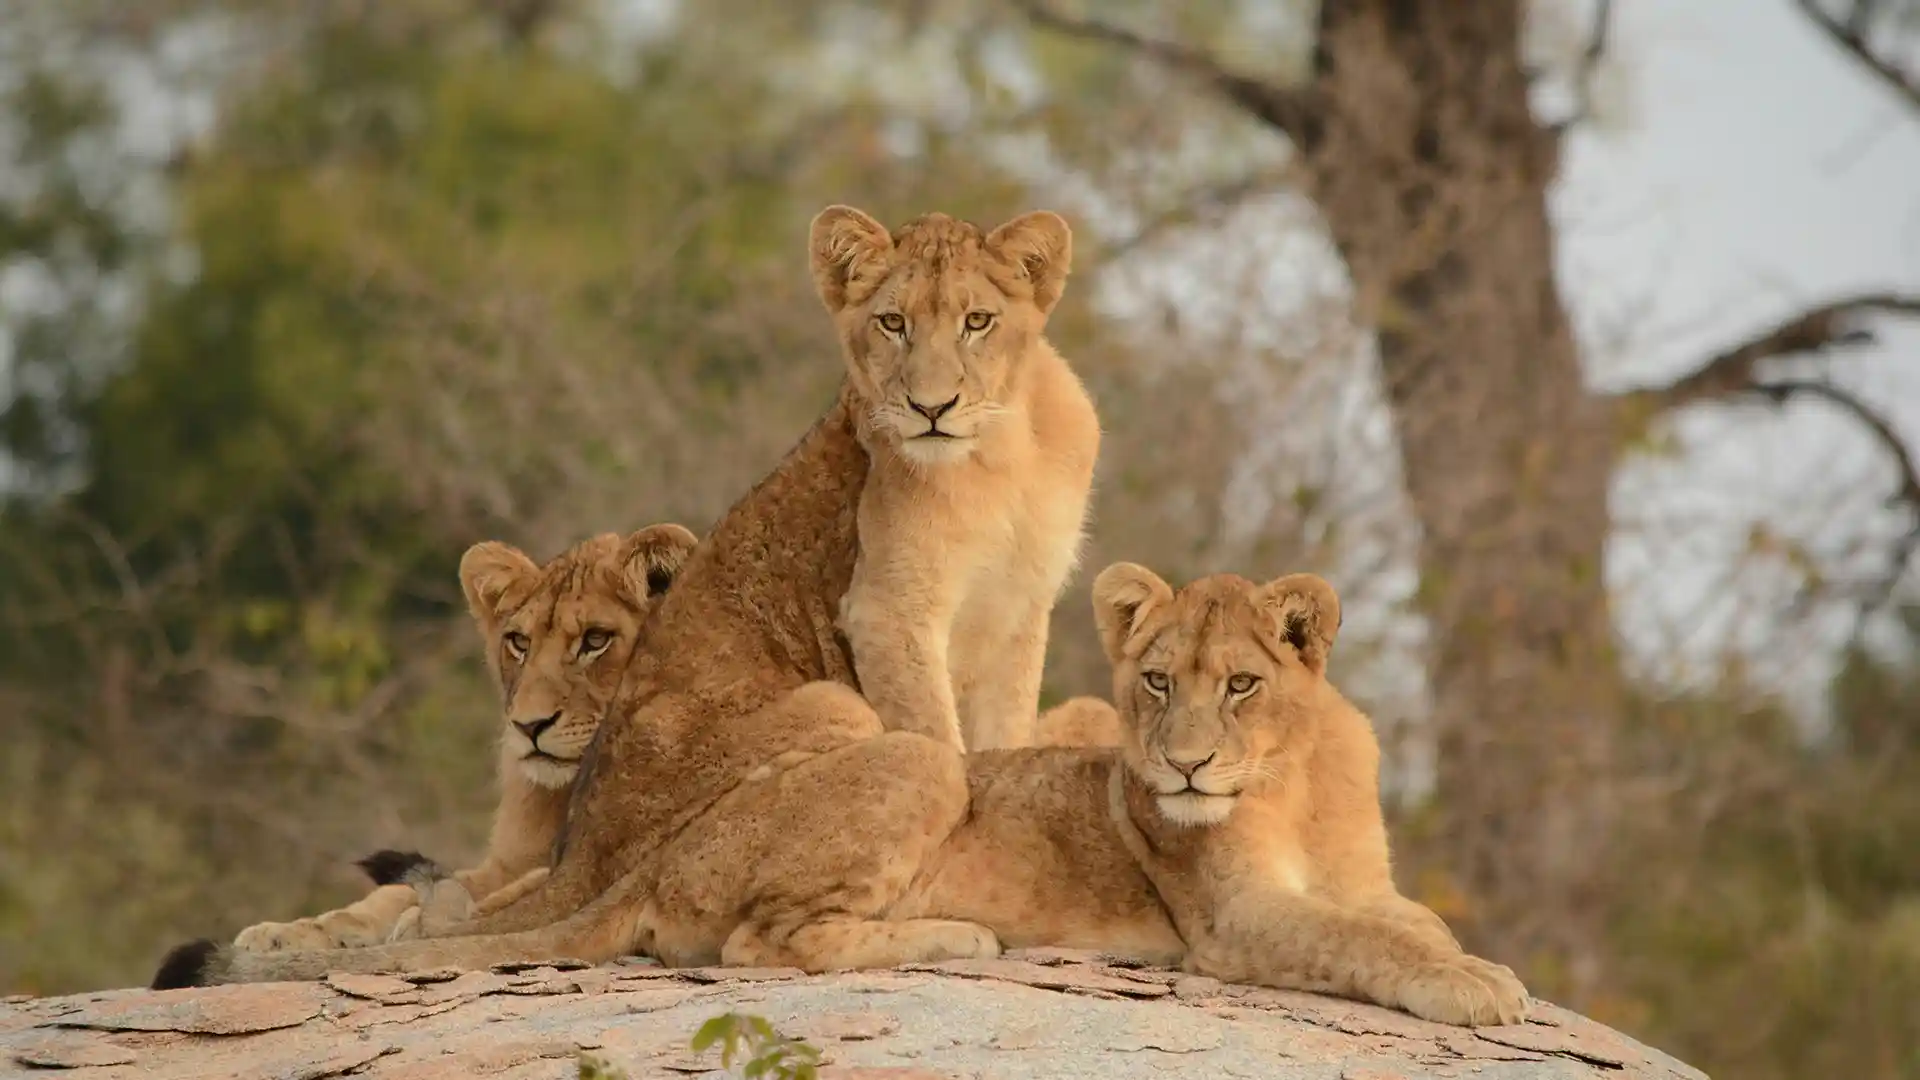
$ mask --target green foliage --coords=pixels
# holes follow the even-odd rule
[[[11,179],[0,203],[0,266],[26,271],[37,285],[36,298],[18,305],[0,305],[0,322],[10,348],[0,375],[0,450],[10,461],[9,485],[24,495],[58,490],[70,474],[84,445],[68,403],[98,386],[115,354],[108,329],[113,297],[157,239],[151,228],[130,219],[125,202],[130,180],[117,185],[96,166],[108,153],[99,136],[115,116],[102,86],[94,80],[62,77],[46,70],[26,70],[16,84],[0,92],[0,108],[9,122],[0,131],[12,137]]]
[[[742,1075],[748,1078],[766,1077],[778,1080],[816,1080],[820,1051],[808,1043],[783,1037],[763,1017],[729,1012],[709,1019],[697,1030],[689,1045],[694,1053],[703,1053],[717,1045],[721,1048],[721,1067],[731,1069],[737,1056],[742,1060]]]
[[[1920,999],[1920,859],[1912,840],[1920,831],[1920,674],[1911,662],[1915,635],[1906,657],[1888,661],[1855,649],[1832,686],[1831,728],[1810,741],[1780,710],[1724,697],[1660,703],[1639,710],[1634,745],[1645,757],[1636,771],[1671,782],[1682,792],[1653,815],[1637,816],[1624,848],[1621,877],[1635,882],[1634,892],[1618,898],[1613,943],[1625,979],[1606,1019],[1630,1028],[1710,1073],[1768,1080],[1820,1075],[1894,1078],[1920,1075],[1920,1035],[1912,1005]]]

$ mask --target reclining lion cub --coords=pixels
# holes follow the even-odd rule
[[[1230,981],[1327,992],[1399,1007],[1425,1018],[1460,1024],[1513,1023],[1526,1015],[1527,992],[1508,968],[1465,954],[1437,914],[1396,892],[1378,791],[1378,745],[1369,722],[1324,676],[1341,617],[1339,599],[1327,581],[1299,573],[1258,585],[1229,573],[1203,578],[1176,591],[1144,567],[1121,562],[1102,571],[1093,587],[1097,625],[1113,670],[1113,698],[1122,721],[1124,770],[1114,770],[1109,793],[1119,835],[1162,899],[1188,949],[1185,968]]]
[[[1230,981],[1330,993],[1396,1007],[1437,1022],[1474,1025],[1516,1022],[1526,1014],[1527,992],[1507,968],[1464,954],[1439,916],[1395,891],[1378,795],[1378,748],[1370,724],[1325,678],[1325,664],[1340,620],[1338,598],[1326,581],[1303,573],[1258,586],[1234,575],[1215,575],[1175,591],[1146,569],[1122,562],[1097,577],[1092,595],[1103,644],[1112,664],[1120,750],[1016,750],[968,755],[972,813],[929,862],[893,916],[962,919],[990,927],[1006,947],[1056,945],[1122,954]],[[1090,716],[1099,719],[1098,701],[1082,698]]]
[[[501,907],[513,894],[500,891],[546,866],[565,817],[567,797],[579,763],[618,684],[645,617],[695,545],[695,534],[678,524],[658,524],[622,538],[612,533],[591,537],[540,566],[514,547],[498,542],[476,543],[462,557],[458,575],[502,700],[498,778],[501,793],[485,857],[477,867],[451,875],[467,893]],[[414,889],[401,881],[420,859],[394,852],[380,852],[360,862],[380,887],[350,906],[290,923],[266,922],[245,928],[233,941],[238,948],[256,951],[340,948],[384,943],[418,900]]]
[[[783,461],[721,519],[647,620],[618,695],[585,757],[550,873],[510,905],[452,929],[460,935],[342,951],[250,953],[198,941],[173,952],[156,975],[155,987],[316,977],[328,970],[384,971],[567,957],[601,960],[641,951],[675,964],[785,965],[819,971],[997,954],[991,930],[961,920],[888,918],[920,867],[967,815],[967,785],[940,622],[1027,642],[1034,628],[1014,629],[1005,602],[1066,567],[1078,542],[1080,509],[1067,511],[1069,545],[1041,543],[1058,511],[1027,495],[1085,467],[1040,429],[1075,415],[1038,406],[1079,388],[1040,334],[1065,282],[1070,241],[1064,221],[1041,211],[986,230],[933,214],[890,234],[860,213],[835,207],[815,221],[812,244],[815,279],[847,342],[848,373],[835,404]],[[894,715],[901,727],[936,719],[934,737],[887,727],[854,686],[892,686],[894,711],[907,699],[935,701],[935,711]],[[900,675],[886,676],[886,650],[859,653],[889,624],[908,637]],[[924,345],[942,377],[921,388],[906,363]],[[942,550],[937,531],[958,524],[975,526]],[[933,426],[974,401],[966,427]],[[905,409],[927,419],[917,433],[898,418]],[[954,446],[905,450],[907,438]],[[945,386],[961,400],[922,398]],[[1088,409],[1083,440],[1098,437]],[[941,588],[941,573],[967,583]]]

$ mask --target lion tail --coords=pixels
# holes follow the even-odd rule
[[[433,938],[362,948],[316,951],[252,952],[202,939],[178,946],[165,957],[150,987],[158,989],[260,982],[317,980],[329,973],[414,973],[446,968],[479,969],[515,962],[578,961],[596,965],[650,947],[652,935],[647,913],[629,876],[582,910],[543,927],[518,932]]]

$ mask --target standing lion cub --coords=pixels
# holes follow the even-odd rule
[[[940,213],[928,214],[892,232],[860,210],[834,205],[817,216],[811,228],[811,267],[817,290],[839,333],[859,410],[855,431],[871,462],[858,507],[859,554],[840,614],[862,692],[889,730],[915,731],[966,751],[1032,745],[1051,610],[1077,561],[1100,437],[1097,415],[1079,379],[1041,334],[1062,293],[1071,262],[1071,231],[1060,216],[1043,210],[1022,215],[988,232]]]

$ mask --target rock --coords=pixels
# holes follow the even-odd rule
[[[1050,963],[1042,964],[1016,959],[996,958],[992,959],[956,960],[935,964],[907,966],[906,970],[939,972],[969,977],[1003,980],[1048,989],[1086,992],[1090,991],[1141,997],[1157,997],[1171,992],[1171,981],[1149,981],[1128,977],[1135,972],[1107,971],[1088,964]]]
[[[395,976],[371,974],[331,973],[326,978],[325,983],[333,989],[350,996],[394,1004],[417,1002],[420,997],[419,987]]]
[[[885,1013],[866,1011],[859,1012],[826,1013],[802,1018],[795,1023],[794,1030],[785,1033],[790,1037],[802,1039],[817,1045],[832,1041],[867,1041],[896,1033],[899,1029],[899,1019]]]
[[[321,984],[258,984],[197,989],[126,993],[64,1013],[52,1022],[58,1026],[120,1031],[166,1031],[212,1035],[226,1035],[262,1032],[299,1025],[319,1015],[325,1002],[335,995]]]
[[[137,1060],[137,1055],[128,1049],[95,1036],[73,1033],[52,1036],[14,1048],[11,1058],[19,1064],[46,1069],[62,1069],[129,1064]]]
[[[1034,950],[993,959],[811,977],[786,969],[668,969],[630,962],[582,970],[569,965],[510,965],[487,972],[437,972],[434,977],[332,976],[326,982],[93,994],[10,1003],[0,1024],[0,1067],[69,1071],[79,1080],[198,1080],[202,1077],[387,1080],[450,1080],[484,1076],[532,1080],[575,1080],[584,1050],[632,1076],[722,1076],[717,1048],[694,1054],[689,1039],[706,1019],[730,1011],[759,1015],[787,1037],[806,1040],[820,1051],[822,1080],[946,1080],[1075,1076],[1158,1078],[1173,1074],[1305,1080],[1583,1080],[1706,1080],[1699,1072],[1614,1031],[1542,1002],[1525,1024],[1472,1030],[1426,1023],[1405,1014],[1333,998],[1227,984],[1064,950]]]

